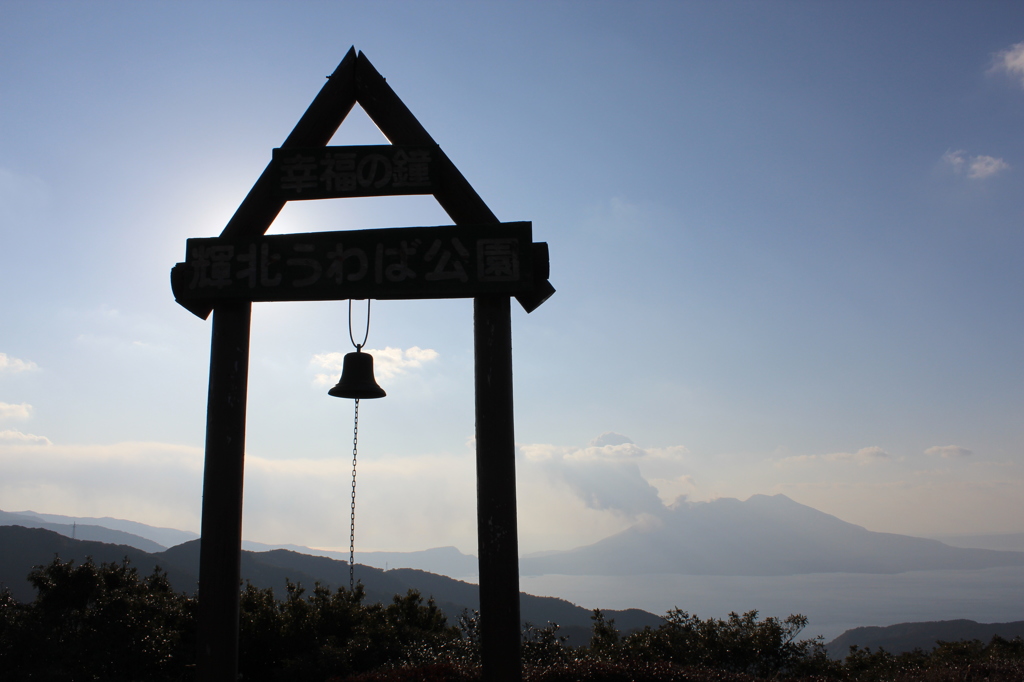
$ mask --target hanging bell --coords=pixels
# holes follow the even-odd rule
[[[368,353],[364,353],[357,347],[357,351],[346,354],[344,358],[342,374],[338,383],[327,393],[335,397],[354,399],[369,399],[386,397],[386,393],[375,381],[373,370],[373,357]]]

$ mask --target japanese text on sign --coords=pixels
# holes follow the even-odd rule
[[[239,298],[257,301],[286,300],[330,300],[346,298],[432,298],[469,297],[485,293],[518,293],[532,287],[531,223],[521,222],[481,226],[443,226],[264,236],[250,240],[190,239],[187,244],[187,261],[174,270],[174,290],[179,300]]]
[[[430,194],[436,190],[436,148],[389,145],[326,147],[304,149],[275,149],[273,159],[275,170],[275,187],[279,197],[288,200],[318,199],[322,198],[414,194]]]

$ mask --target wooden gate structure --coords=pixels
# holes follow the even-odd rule
[[[186,261],[173,267],[170,278],[176,301],[204,320],[213,314],[202,510],[197,669],[200,682],[233,682],[237,679],[243,471],[251,306],[253,301],[341,300],[357,298],[474,298],[476,452],[481,651],[484,680],[521,680],[518,551],[511,347],[510,298],[514,296],[529,313],[555,292],[548,280],[547,244],[532,242],[531,223],[501,223],[362,53],[350,49],[217,238],[187,240]],[[454,226],[279,235],[264,235],[288,200],[397,194],[432,194],[454,222]],[[357,102],[392,145],[328,148],[328,142]]]

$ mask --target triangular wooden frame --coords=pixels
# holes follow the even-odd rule
[[[392,144],[429,146],[437,146],[432,138],[365,56],[352,46],[282,145],[281,149],[325,147],[357,103]],[[432,195],[456,224],[480,224],[499,223],[498,219],[440,147],[436,147],[435,162],[438,167],[440,189]],[[253,237],[265,234],[286,203],[274,193],[275,176],[272,162],[266,168],[228,222],[220,236],[226,238]],[[529,313],[554,293],[554,288],[544,281],[537,291],[528,296],[516,296],[522,305]],[[212,308],[188,308],[204,319],[208,317]]]

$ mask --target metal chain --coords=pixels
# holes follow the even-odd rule
[[[356,492],[356,472],[357,456],[358,434],[359,400],[357,397],[354,401],[355,405],[353,438],[352,461],[351,499],[350,512],[350,555],[349,559],[350,579],[350,592],[354,592],[354,560],[355,526]]]
[[[349,561],[350,583],[350,592],[354,592],[354,562],[355,528],[356,490],[356,473],[358,442],[359,399],[355,398],[354,417],[352,463],[351,497],[350,510],[350,552]],[[365,344],[368,337],[370,322],[370,306],[371,300],[367,299],[366,327],[362,343],[357,344],[354,339],[352,323],[352,299],[348,300],[348,322],[350,339],[358,353]]]

